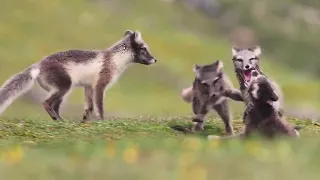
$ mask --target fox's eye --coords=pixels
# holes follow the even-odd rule
[[[248,60],[253,61],[251,60],[256,60],[258,58],[251,58]]]
[[[219,78],[218,78],[213,81],[214,84],[218,82]]]
[[[236,61],[241,62],[243,62],[243,59],[239,58],[237,58]]]

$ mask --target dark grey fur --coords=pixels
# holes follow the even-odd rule
[[[240,91],[234,88],[231,82],[223,71],[223,66],[222,62],[218,60],[214,63],[201,66],[195,64],[194,71],[196,75],[195,79],[193,83],[193,90],[192,107],[194,115],[193,120],[194,124],[191,130],[203,130],[204,119],[210,109],[214,109],[222,119],[225,125],[226,133],[229,134],[233,134],[233,129],[231,123],[231,117],[229,109],[227,97],[231,98],[237,101],[243,101]]]
[[[291,125],[282,117],[279,114],[274,108],[271,102],[277,101],[279,98],[277,94],[275,93],[273,88],[266,76],[262,75],[258,75],[257,70],[254,79],[248,88],[248,97],[247,101],[248,103],[245,110],[245,131],[237,135],[232,136],[220,137],[221,138],[248,137],[254,134],[258,134],[264,137],[269,138],[274,138],[282,135],[286,136],[297,137],[298,134],[294,127]],[[209,139],[213,139],[215,137],[209,137]]]
[[[257,71],[262,75],[266,76],[262,71],[260,68],[259,64],[260,60],[261,50],[259,46],[254,46],[256,47],[242,49],[234,47],[232,49],[232,55],[233,53],[232,59],[236,76],[239,83],[241,92],[243,97],[247,96],[248,87],[249,81],[248,83],[245,79],[245,73],[247,73],[250,75],[253,70]],[[282,105],[283,98],[281,92],[281,91],[278,86],[274,81],[272,85],[277,87],[275,91],[279,97],[279,102],[280,100]],[[278,109],[278,112],[281,117],[283,116],[284,112],[283,108],[282,107]],[[246,99],[248,98],[243,98]],[[244,120],[245,122],[245,117]]]

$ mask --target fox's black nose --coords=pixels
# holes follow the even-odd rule
[[[249,65],[246,65],[245,68],[248,69],[249,69]]]

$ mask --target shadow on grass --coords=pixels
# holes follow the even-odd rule
[[[216,126],[210,125],[206,125],[204,126],[204,130],[200,131],[196,131],[196,132],[191,131],[191,124],[172,124],[171,123],[170,128],[176,131],[178,131],[184,133],[186,135],[195,136],[199,136],[205,138],[207,138],[208,135],[220,135],[224,134],[224,130]]]

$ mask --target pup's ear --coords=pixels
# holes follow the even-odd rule
[[[252,48],[249,48],[249,50],[253,52],[255,56],[259,57],[261,54],[261,50],[260,46],[256,46]]]
[[[201,67],[197,64],[194,65],[192,70],[194,71],[192,72],[195,72]]]
[[[224,65],[222,61],[218,60],[215,62],[217,72],[221,72],[223,69]]]
[[[270,99],[273,101],[278,101],[279,99],[278,95],[276,95],[272,90],[272,93]]]
[[[237,54],[241,49],[236,47],[232,47],[232,55],[234,56],[238,55]]]
[[[124,34],[124,36],[131,35],[133,34],[133,31],[130,30],[126,30]]]

